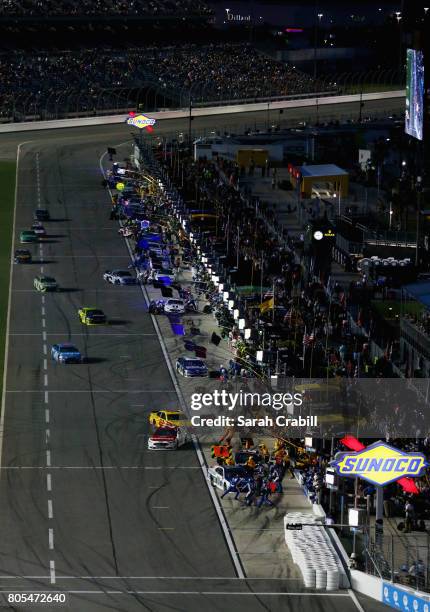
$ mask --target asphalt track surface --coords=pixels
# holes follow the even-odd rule
[[[13,267],[6,389],[0,481],[0,590],[5,592],[66,592],[69,598],[65,609],[76,611],[135,610],[197,612],[229,609],[248,612],[273,611],[347,612],[380,609],[379,605],[360,596],[358,606],[347,592],[331,594],[302,592],[302,585],[275,580],[237,579],[232,559],[193,448],[171,453],[147,452],[146,445],[148,432],[147,415],[153,409],[177,407],[178,403],[158,338],[138,287],[113,287],[102,282],[103,270],[127,266],[130,260],[123,240],[118,237],[116,223],[108,221],[110,203],[100,185],[99,159],[108,144],[115,146],[131,137],[127,128],[73,130],[26,134],[3,141],[3,157],[19,142],[31,140],[20,147],[15,232],[15,244],[20,231],[30,226],[35,207],[48,207],[52,217],[43,246],[33,245],[34,264]],[[88,359],[86,364],[61,366],[50,361],[49,351],[53,342],[72,341]],[[111,323],[105,327],[82,327],[76,313],[81,305],[103,307]],[[57,279],[63,291],[43,297],[32,289],[33,277],[42,270]],[[9,609],[30,609],[19,604]]]

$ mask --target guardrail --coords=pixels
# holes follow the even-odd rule
[[[321,106],[380,100],[399,99],[405,97],[405,90],[336,96],[326,96],[328,97],[294,100],[283,100],[271,102],[204,108],[191,108],[191,117],[198,117],[245,113],[298,108],[317,108]],[[126,113],[117,115],[89,117],[34,122],[12,123],[0,125],[0,133],[9,133],[13,132],[68,128],[73,127],[85,127],[101,125],[110,125],[123,123],[126,118]],[[178,109],[153,112],[149,115],[158,120],[179,119],[190,118],[190,109]]]

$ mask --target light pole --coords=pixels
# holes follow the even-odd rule
[[[415,187],[417,195],[417,202],[416,207],[417,205],[416,216],[416,247],[415,262],[415,266],[419,266],[419,232],[420,226],[421,204],[422,182],[422,177],[417,175]]]
[[[191,91],[190,89],[189,98],[189,147],[190,155],[192,156],[193,151],[192,150],[191,133],[192,113],[192,104]]]
[[[402,28],[401,24],[402,16],[402,12],[398,11],[395,12],[397,13],[395,13],[399,29],[399,67],[401,70],[402,64]],[[402,8],[403,6],[403,1],[402,3]]]
[[[323,15],[322,13],[318,12],[318,0],[315,0],[315,13],[314,36],[314,76],[315,86],[316,88],[317,68],[317,56],[318,36],[318,32],[321,22]]]

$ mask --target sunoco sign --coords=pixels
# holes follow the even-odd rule
[[[420,477],[428,464],[423,454],[419,453],[407,453],[390,446],[384,442],[376,442],[363,450],[356,452],[342,452],[337,454],[334,460],[330,463],[336,470],[339,475],[350,477],[358,477],[378,486],[383,486],[404,477]]]

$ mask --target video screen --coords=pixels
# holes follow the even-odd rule
[[[406,91],[405,132],[411,136],[419,140],[423,140],[423,107],[424,85],[424,71],[423,52],[412,49],[407,49],[407,68]]]

